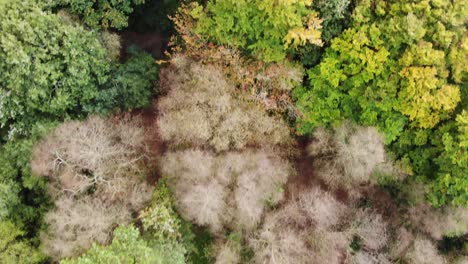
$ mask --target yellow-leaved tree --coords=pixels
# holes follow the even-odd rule
[[[192,17],[197,20],[195,32],[207,40],[237,48],[249,51],[255,56],[266,62],[282,61],[291,49],[310,43],[322,47],[321,34],[321,22],[316,13],[309,8],[313,4],[311,0],[209,0],[205,8],[194,2],[190,8]]]

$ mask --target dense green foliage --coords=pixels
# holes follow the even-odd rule
[[[320,16],[323,21],[322,38],[325,42],[329,42],[333,38],[340,34],[345,28],[347,26],[350,15],[350,8],[351,0],[317,0],[313,2],[313,8],[319,11]]]
[[[467,174],[468,168],[468,152],[466,151],[468,147],[468,114],[465,110],[457,116],[455,126],[459,130],[452,133],[447,132],[443,134],[442,139],[444,147],[442,154],[435,160],[440,169],[438,173],[435,181],[432,185],[434,191],[430,193],[430,200],[436,205],[445,204],[449,201],[451,201],[455,204],[464,205],[468,202],[468,193],[467,189],[468,185],[468,178]]]
[[[50,126],[46,126],[36,125],[32,131],[30,139],[12,141],[0,146],[0,260],[1,263],[42,263],[46,258],[35,248],[39,243],[36,236],[38,235],[42,224],[42,216],[50,206],[49,200],[46,194],[46,182],[32,175],[29,162],[33,145],[41,135],[48,131]]]
[[[303,115],[299,121],[298,128],[301,133],[308,133],[318,126],[336,124],[348,118],[365,125],[377,126],[386,137],[386,142],[398,157],[403,161],[412,163],[415,174],[429,179],[435,176],[432,160],[439,156],[443,150],[441,136],[447,128],[446,124],[452,122],[457,112],[457,106],[464,96],[461,91],[460,84],[466,81],[466,69],[458,57],[466,56],[467,51],[463,15],[466,5],[464,1],[443,2],[439,1],[417,1],[411,4],[404,1],[359,1],[353,16],[352,27],[333,40],[320,64],[308,71],[310,86],[296,89],[297,104]],[[466,175],[457,174],[458,180],[450,180],[451,195],[446,195],[447,188],[440,188],[432,195],[443,200],[433,199],[434,203],[439,205],[452,200],[457,204],[467,204],[468,200],[459,196],[466,196]],[[444,172],[443,164],[439,163],[440,170]]]
[[[41,263],[45,261],[46,257],[40,252],[36,248],[32,247],[30,243],[27,239],[22,239],[25,233],[12,223],[8,221],[0,221],[0,262],[3,263]]]
[[[60,0],[52,2],[52,6],[64,7],[69,9],[71,13],[79,16],[85,24],[93,28],[97,29],[101,28],[105,29],[109,28],[122,29],[128,26],[128,16],[133,10],[134,6],[142,4],[146,1],[144,0],[97,0]]]
[[[130,226],[117,228],[114,232],[114,237],[112,243],[108,246],[104,246],[94,245],[92,249],[82,256],[74,260],[65,260],[60,263],[67,264],[115,263],[138,263],[145,264],[162,263],[173,264],[184,263],[183,254],[169,247],[162,245],[159,247],[153,247],[147,242],[141,238],[138,229],[130,225]]]
[[[344,29],[348,27],[350,18],[351,8],[351,0],[317,0],[313,1],[312,8],[318,11],[319,15],[322,20],[322,26],[321,35],[324,45],[321,47],[309,44],[297,48],[295,54],[303,65],[307,67],[315,66],[319,62],[325,47],[329,46],[331,40],[340,34]]]
[[[196,32],[209,39],[218,43],[246,50],[263,60],[267,62],[284,60],[289,49],[309,43],[322,46],[319,30],[320,22],[315,12],[308,8],[311,4],[311,0],[287,1],[256,0],[254,1],[213,0],[208,2],[205,10],[199,5],[193,4],[192,16],[198,20]]]
[[[33,146],[43,134],[47,132],[51,126],[36,125],[32,130],[32,135],[27,139],[12,141],[0,146],[0,211],[0,221],[8,219],[29,232],[33,235],[39,230],[41,217],[42,213],[48,208],[49,203],[45,194],[46,188],[46,182],[42,179],[33,176],[31,170],[29,163]]]
[[[141,108],[146,107],[150,104],[150,100],[155,90],[154,85],[158,75],[157,66],[152,57],[148,54],[131,47],[128,52],[130,57],[125,63],[115,65],[109,76],[109,80],[102,88],[100,92],[93,101],[93,103],[86,106],[87,112],[102,113],[106,113],[110,111],[122,110],[127,111],[136,108]]]
[[[56,0],[0,0],[0,263],[59,263],[72,264],[116,263],[171,264],[194,263],[308,263],[465,263],[467,254],[468,220],[468,63],[468,1],[462,0]],[[136,43],[146,50],[163,50],[169,40],[168,54],[157,62],[148,54],[129,44]]]
[[[19,0],[0,5],[1,12],[7,14],[0,18],[1,22],[0,68],[4,76],[0,81],[0,136],[26,135],[33,124],[39,121],[81,117],[90,112],[104,113],[118,109],[126,110],[147,106],[154,89],[153,85],[157,77],[157,67],[150,56],[135,50],[129,53],[132,57],[123,64],[111,64],[109,53],[99,41],[95,33],[87,31],[80,26],[64,23],[59,16],[43,11],[31,1],[20,4]]]
[[[61,21],[58,16],[41,10],[33,1],[13,1],[0,2],[0,61],[0,70],[2,74],[0,81],[0,135],[27,134],[31,126],[39,121],[47,119],[57,119],[69,116],[77,116],[83,109],[98,93],[98,88],[107,81],[110,66],[106,50],[101,46],[94,33],[86,31],[82,27],[67,25]]]

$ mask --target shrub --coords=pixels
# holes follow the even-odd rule
[[[168,177],[173,188],[178,207],[183,216],[201,225],[208,225],[213,232],[219,232],[223,226],[230,226],[234,228],[245,228],[250,229],[256,225],[260,220],[267,203],[275,204],[282,198],[281,185],[284,184],[291,171],[290,165],[273,153],[258,151],[247,151],[216,156],[200,150],[185,150],[166,154],[161,162],[161,170],[163,175]],[[234,198],[228,202],[228,197]]]
[[[178,57],[173,60],[173,66],[163,73],[162,88],[168,94],[157,103],[160,111],[159,125],[163,139],[170,142],[173,147],[204,146],[212,147],[217,151],[232,149],[240,149],[246,146],[255,145],[287,145],[290,141],[289,131],[286,124],[279,118],[269,116],[258,106],[245,100],[239,100],[235,93],[235,88],[228,82],[220,71],[211,66],[202,66],[183,57]],[[190,119],[193,122],[185,122]]]
[[[411,263],[432,264],[441,264],[446,263],[445,258],[438,253],[436,248],[433,243],[429,240],[422,238],[416,238],[412,246],[407,254],[404,259]]]

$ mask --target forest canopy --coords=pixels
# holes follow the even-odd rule
[[[167,264],[252,263],[273,264],[466,263],[468,259],[468,113],[467,105],[468,49],[468,1],[458,0],[119,0],[0,0],[0,263],[54,263],[77,264],[106,263]]]

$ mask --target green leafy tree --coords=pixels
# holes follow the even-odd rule
[[[112,243],[107,246],[102,246],[94,244],[90,250],[82,256],[76,259],[70,259],[61,261],[62,264],[81,264],[104,263],[117,263],[122,264],[127,263],[150,264],[180,264],[185,263],[184,254],[181,248],[174,247],[169,244],[164,244],[157,247],[153,247],[146,241],[142,239],[138,230],[138,229],[131,225],[117,228],[114,232],[114,237]]]
[[[198,20],[195,32],[207,39],[216,43],[238,48],[248,51],[266,62],[281,61],[286,57],[288,50],[310,43],[318,46],[322,45],[320,28],[321,22],[316,13],[309,8],[312,4],[312,0],[284,0],[280,1],[262,0],[249,1],[245,0],[236,1],[232,0],[209,0],[205,9],[195,3],[191,6],[192,10],[191,15]]]
[[[89,32],[78,26],[73,26],[63,23],[58,16],[44,11],[33,1],[13,1],[0,1],[0,68],[2,75],[0,81],[0,135],[27,134],[31,126],[40,120],[53,119],[60,119],[67,116],[77,116],[81,114],[84,106],[90,103],[99,93],[99,86],[107,82],[110,65],[107,52],[101,45],[97,39],[95,33]]]
[[[400,0],[386,1],[361,0],[357,2],[352,18],[351,27],[331,41],[331,46],[327,48],[321,63],[308,71],[310,85],[296,89],[294,93],[302,115],[298,122],[298,130],[302,133],[310,133],[315,127],[323,125],[335,125],[346,119],[351,119],[362,125],[377,126],[381,132],[385,134],[385,142],[402,164],[411,164],[413,173],[420,178],[429,181],[440,182],[442,174],[438,173],[434,160],[444,153],[450,153],[446,148],[450,146],[447,135],[443,136],[447,129],[447,124],[451,122],[459,111],[464,95],[461,86],[466,80],[467,69],[460,58],[466,58],[467,54],[464,12],[467,7],[466,1],[415,1],[409,2]],[[466,181],[449,179],[452,194],[447,196],[443,188],[433,188],[432,201],[453,202],[458,204],[467,197],[462,194],[466,189]],[[455,170],[463,169],[460,164],[453,164]]]
[[[312,8],[318,11],[319,15],[322,20],[322,27],[323,25],[321,36],[324,42],[324,46],[320,47],[315,45],[307,44],[305,46],[299,47],[297,49],[294,53],[298,60],[304,65],[308,67],[312,67],[319,63],[320,59],[324,52],[324,47],[329,46],[331,39],[337,36],[346,28],[347,28],[351,19],[351,0],[317,0],[313,1]]]
[[[313,2],[313,8],[319,11],[320,16],[323,20],[322,24],[323,26],[322,34],[322,38],[326,43],[338,35],[342,32],[349,22],[351,14],[350,9],[351,0],[317,0]]]
[[[450,201],[455,205],[468,206],[468,129],[468,112],[464,111],[456,117],[456,127],[458,131],[454,133],[443,133],[442,140],[444,147],[442,154],[436,159],[436,162],[439,167],[438,176],[432,185],[433,191],[429,198],[434,205],[443,205]]]
[[[45,263],[46,257],[39,251],[31,245],[30,241],[24,238],[25,232],[21,230],[15,225],[11,222],[7,221],[0,221],[0,263],[22,263],[26,264],[33,263]]]
[[[109,80],[91,104],[87,105],[86,110],[90,112],[105,113],[111,111],[120,110],[127,111],[136,108],[141,108],[146,107],[150,104],[150,100],[155,91],[155,83],[158,76],[158,68],[153,58],[148,54],[134,47],[130,47],[129,52],[130,57],[124,64],[117,64],[110,74]]]
[[[46,194],[46,181],[33,176],[30,167],[30,160],[33,146],[43,134],[49,130],[52,124],[43,125],[39,124],[32,128],[30,137],[25,139],[10,141],[5,144],[0,146],[0,221],[6,220],[11,221],[16,225],[27,231],[28,236],[33,237],[37,234],[41,225],[41,219],[43,214],[49,207],[50,203]]]
[[[97,29],[101,28],[105,29],[109,28],[122,29],[128,26],[128,15],[132,13],[134,6],[142,4],[146,1],[144,0],[91,0],[61,0],[52,2],[52,6],[59,6],[69,8],[72,14],[75,14],[80,16],[85,24],[93,28]]]

